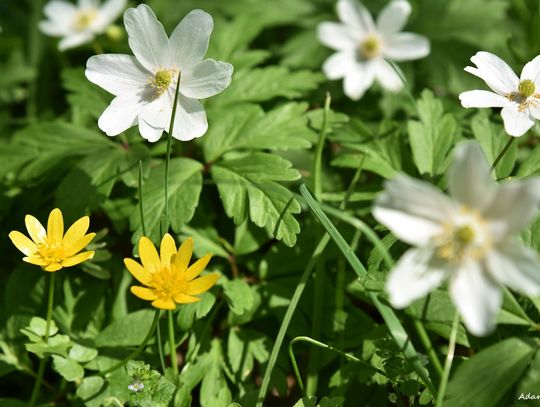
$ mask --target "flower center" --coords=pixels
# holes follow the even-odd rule
[[[536,86],[532,80],[527,79],[520,81],[517,92],[508,93],[506,96],[510,101],[518,103],[518,111],[522,112],[526,110],[529,106],[538,106],[538,102],[539,101],[535,100],[540,98],[540,94],[536,93]]]
[[[534,82],[531,80],[528,79],[520,81],[520,82],[518,86],[518,92],[525,98],[527,98],[533,95],[536,89]]]
[[[150,84],[155,90],[156,94],[156,98],[160,96],[167,91],[171,84],[177,72],[176,70],[172,69],[163,69],[156,72],[155,76],[150,80]]]
[[[185,293],[187,289],[187,280],[184,273],[179,272],[174,265],[165,267],[155,270],[152,274],[152,279],[148,285],[152,287],[157,291],[159,297],[163,299],[170,299],[181,293]]]
[[[97,10],[92,8],[88,9],[81,10],[76,13],[73,25],[75,30],[79,32],[83,31],[89,27],[94,21],[97,17]]]
[[[379,39],[375,36],[369,36],[360,44],[359,49],[359,54],[362,59],[371,59],[379,55],[381,50],[381,43]]]
[[[447,261],[452,264],[461,263],[467,259],[482,259],[491,245],[491,240],[488,235],[486,226],[484,221],[478,212],[472,210],[464,207],[455,218],[444,225],[442,233],[433,240],[436,246],[436,253],[439,258]]]
[[[54,264],[59,263],[67,257],[66,252],[61,242],[51,241],[46,241],[37,245],[36,255],[40,257],[49,264]]]

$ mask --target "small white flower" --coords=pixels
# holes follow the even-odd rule
[[[466,71],[484,80],[488,86],[493,92],[482,90],[467,91],[459,95],[463,107],[468,108],[475,107],[479,108],[488,107],[502,107],[501,115],[503,119],[506,132],[511,136],[518,137],[527,132],[534,124],[534,119],[540,119],[540,56],[538,56],[524,66],[519,79],[512,69],[501,59],[489,52],[479,52],[470,59],[477,67],[465,67]]]
[[[214,96],[222,91],[230,84],[233,67],[227,63],[210,59],[203,59],[207,51],[210,35],[213,29],[213,18],[203,10],[194,10],[187,14],[175,28],[169,39],[166,34],[163,27],[151,9],[145,5],[140,5],[136,8],[129,8],[124,15],[124,20],[129,39],[129,44],[135,56],[113,54],[97,55],[90,58],[87,63],[86,76],[89,80],[116,96],[98,120],[98,125],[108,136],[115,136],[138,123],[140,135],[152,142],[158,141],[164,130],[168,131],[173,108],[177,82],[180,74],[180,84],[173,136],[180,140],[189,140],[201,136],[207,131],[208,125],[204,108],[198,100]]]
[[[324,62],[323,70],[328,79],[339,79],[344,78],[344,93],[353,100],[359,100],[376,79],[386,90],[397,91],[401,89],[403,85],[399,76],[385,59],[396,61],[402,61],[418,59],[427,56],[430,51],[430,44],[426,37],[412,33],[400,32],[406,22],[411,11],[411,7],[406,0],[393,0],[382,10],[375,24],[369,11],[361,4],[353,0],[339,0],[337,4],[337,11],[341,23],[327,22],[321,23],[318,28],[318,37],[321,43],[337,51]]]
[[[64,50],[78,46],[92,41],[96,35],[104,33],[110,24],[115,21],[124,9],[128,0],[110,0],[106,1],[101,5],[99,0],[78,0],[77,5],[61,0],[52,0],[45,5],[44,9],[44,13],[48,20],[41,21],[39,25],[42,32],[50,36],[59,37],[63,37],[59,43],[58,48]]]
[[[402,175],[386,183],[384,192],[377,198],[373,212],[375,218],[390,229],[398,238],[415,247],[408,250],[389,274],[386,286],[392,306],[402,309],[440,285],[445,278],[449,278],[449,293],[468,330],[475,335],[486,335],[495,328],[495,319],[502,302],[501,284],[531,296],[540,295],[540,259],[534,251],[523,246],[515,234],[527,226],[536,216],[540,199],[540,178],[536,177],[525,180],[507,182],[499,185],[492,180],[487,162],[478,145],[473,143],[465,143],[456,147],[454,161],[449,174],[450,198],[430,184]]]
[[[143,390],[145,386],[144,387],[144,383],[138,378],[135,378],[131,384],[129,386],[128,384],[128,389],[136,393]]]

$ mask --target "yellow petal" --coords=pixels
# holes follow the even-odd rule
[[[151,289],[145,287],[137,286],[131,286],[130,290],[134,295],[141,299],[149,301],[153,301],[157,299],[158,297],[155,291]]]
[[[174,240],[172,236],[167,232],[163,237],[160,248],[160,255],[163,266],[169,266],[171,263],[171,257],[176,254],[176,245]]]
[[[211,254],[207,254],[204,256],[196,262],[189,267],[186,272],[186,280],[189,281],[193,279],[199,275],[206,267],[212,256]]]
[[[62,269],[62,265],[58,264],[59,263],[56,263],[48,265],[42,268],[45,269],[43,270],[50,272],[54,272],[59,270]]]
[[[59,242],[62,241],[63,236],[64,232],[64,228],[63,217],[61,212],[58,208],[54,208],[51,212],[48,219],[47,230],[47,238],[52,239]]]
[[[61,262],[62,266],[65,267],[70,267],[81,263],[92,258],[94,258],[93,257],[95,253],[94,251],[86,251],[67,258]]]
[[[77,253],[86,247],[95,236],[97,234],[93,233],[91,233],[84,236],[80,239],[77,241],[73,242],[69,245],[65,245],[66,255],[68,257],[73,255]]]
[[[139,245],[139,255],[141,259],[143,267],[148,271],[151,272],[161,267],[161,262],[157,251],[153,243],[147,238],[143,236],[140,238]]]
[[[46,231],[40,222],[36,218],[31,215],[26,215],[25,220],[25,224],[30,237],[35,243],[40,243],[44,241],[47,235]]]
[[[129,258],[125,258],[124,263],[129,272],[140,282],[143,284],[148,285],[152,278],[152,275],[146,270],[137,262]]]
[[[37,248],[36,244],[26,236],[20,232],[16,231],[9,232],[9,237],[15,246],[24,254],[28,256],[35,252]]]
[[[199,278],[193,280],[188,283],[187,288],[185,293],[191,295],[196,295],[205,292],[214,285],[219,277],[219,274],[213,273],[202,276]]]
[[[197,302],[201,299],[200,298],[191,296],[184,294],[179,294],[174,297],[174,301],[178,304],[185,304]]]
[[[167,310],[172,310],[176,309],[176,305],[174,301],[171,299],[157,299],[151,303],[155,308]]]
[[[67,231],[63,239],[63,243],[65,247],[67,247],[78,241],[84,237],[89,227],[89,216],[84,216],[75,222]]]
[[[49,262],[43,260],[43,258],[39,256],[26,256],[28,257],[24,257],[23,260],[24,261],[31,264],[37,265],[43,267],[49,264]]]
[[[194,243],[191,237],[185,240],[180,247],[176,256],[175,263],[177,270],[182,272],[187,269],[192,256]]]

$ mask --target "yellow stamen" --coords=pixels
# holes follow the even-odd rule
[[[171,84],[177,72],[173,69],[167,69],[169,70],[163,69],[165,70],[160,70],[156,72],[155,76],[150,80],[150,84],[156,91],[156,97],[160,96],[167,91]]]
[[[91,26],[91,25],[97,17],[97,11],[94,9],[84,9],[86,10],[81,10],[76,13],[73,25],[74,29],[79,32],[84,30]]]
[[[369,36],[361,43],[359,48],[360,56],[364,59],[371,59],[379,55],[381,50],[381,45],[380,41],[377,37],[373,36]]]

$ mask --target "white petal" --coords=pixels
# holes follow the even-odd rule
[[[532,60],[525,65],[520,76],[520,80],[527,80],[525,79],[532,80],[535,84],[537,89],[535,90],[539,91],[540,85],[540,56],[537,56]]]
[[[213,28],[213,19],[209,14],[201,10],[193,10],[184,17],[176,27],[170,38],[171,50],[172,55],[171,59],[181,70],[194,65],[202,61],[207,51],[209,41]]]
[[[320,42],[330,48],[337,50],[350,50],[355,49],[358,45],[359,40],[354,38],[350,30],[342,24],[330,22],[322,22],[317,29],[317,35]]]
[[[399,175],[395,178],[385,182],[385,190],[377,197],[373,210],[373,216],[381,223],[385,225],[400,239],[412,245],[427,246],[433,237],[441,233],[442,224],[446,222],[455,209],[450,200],[441,192],[430,184],[404,175]]]
[[[181,79],[180,90],[182,94],[190,98],[199,99],[204,99],[218,94],[228,87],[231,82],[233,70],[233,66],[227,63],[210,59],[206,59],[191,67],[183,71]]]
[[[449,284],[451,299],[458,310],[468,331],[477,336],[483,336],[492,332],[496,325],[496,316],[501,306],[502,298],[500,287],[489,276],[482,268],[478,262],[473,261],[465,263],[458,269]]]
[[[47,3],[44,8],[44,14],[50,19],[54,21],[60,22],[64,22],[70,25],[73,17],[77,11],[77,8],[72,4],[66,1],[52,0]]]
[[[502,236],[514,233],[523,229],[532,222],[538,213],[540,201],[540,177],[532,177],[524,180],[506,182],[500,185],[494,197],[491,205],[487,207],[482,216],[491,222],[498,223],[497,229]]]
[[[473,91],[462,92],[459,96],[462,106],[466,108],[475,108],[498,107],[503,107],[509,103],[508,99],[496,93],[488,91],[480,90],[471,90]]]
[[[94,55],[88,59],[85,74],[88,79],[114,95],[119,95],[125,93],[135,93],[148,86],[149,81],[153,75],[148,71],[138,62],[136,58],[130,55],[110,54]]]
[[[343,78],[351,68],[353,70],[357,63],[355,59],[354,52],[348,51],[341,51],[335,53],[325,60],[322,68],[327,78],[332,80],[337,79]]]
[[[125,94],[115,97],[111,103],[99,118],[98,123],[99,128],[109,136],[116,136],[129,128],[137,124],[137,118],[144,104],[144,103],[137,95],[131,94]]]
[[[163,96],[154,100],[150,103],[145,104],[142,109],[139,115],[139,123],[143,120],[148,125],[156,129],[163,129],[168,128],[170,119],[172,112],[172,102],[168,96],[163,94]]]
[[[413,301],[424,296],[440,285],[447,273],[445,267],[437,258],[432,248],[423,248],[421,249],[409,249],[399,260],[394,269],[390,273],[386,285],[386,290],[390,296],[389,300],[393,307],[398,308],[405,308]]]
[[[460,144],[455,148],[453,162],[451,166],[448,179],[450,194],[459,202],[471,208],[482,210],[492,203],[494,197],[496,192],[496,184],[491,178],[489,165],[479,145],[474,142],[465,142]]]
[[[387,90],[396,92],[403,88],[403,83],[400,77],[394,69],[390,64],[390,63],[384,60],[380,60],[377,65],[376,70],[376,77],[381,86]]]
[[[540,296],[540,259],[537,253],[530,249],[524,246],[516,240],[511,239],[500,244],[497,250],[493,250],[488,253],[485,260],[487,269],[496,281],[522,293],[529,296]]]
[[[355,36],[368,34],[375,31],[375,26],[371,15],[367,9],[359,2],[354,0],[339,0],[337,6],[337,10],[339,18],[343,22],[354,32]]]
[[[46,20],[39,23],[39,28],[45,35],[57,37],[68,35],[72,31],[68,26],[64,24],[60,24],[55,21]]]
[[[356,62],[355,65],[350,67],[344,78],[344,92],[351,100],[359,100],[372,85],[375,78],[375,65],[372,60],[367,62]]]
[[[519,80],[517,76],[508,65],[501,59],[495,55],[490,53],[481,51],[476,53],[470,60],[477,66],[477,69],[472,67],[466,67],[465,70],[470,73],[484,80],[489,87],[498,94],[505,95],[517,91]]]
[[[531,116],[531,119],[540,120],[540,98],[533,98],[533,103],[530,104],[528,108],[529,115]]]
[[[204,108],[198,100],[187,98],[179,94],[179,103],[177,108],[173,133],[173,137],[179,140],[186,141],[200,137],[206,133],[208,126],[206,115]]]
[[[515,137],[519,137],[526,133],[534,124],[534,120],[530,118],[527,110],[520,112],[516,103],[512,103],[502,108],[501,115],[504,122],[505,131],[510,135]]]
[[[142,137],[150,142],[156,142],[160,139],[162,134],[163,134],[164,128],[156,127],[152,126],[139,116],[139,131]]]
[[[108,0],[100,7],[99,12],[99,19],[96,23],[97,29],[100,33],[106,30],[110,24],[112,24],[124,10],[127,5],[127,0]]]
[[[124,14],[124,19],[125,25],[129,38],[129,44],[135,56],[144,67],[153,72],[170,66],[170,52],[169,41],[162,25],[157,19],[151,8],[144,4],[140,4],[137,8],[130,8]]]
[[[411,7],[407,0],[393,0],[382,10],[377,19],[377,30],[384,35],[389,35],[394,34],[402,30],[406,23],[411,11]]]
[[[430,43],[428,39],[422,35],[411,33],[404,32],[393,35],[386,39],[384,44],[383,53],[389,59],[397,61],[405,61],[418,59],[426,57],[430,52]]]
[[[62,51],[79,46],[80,45],[91,42],[94,38],[94,34],[90,31],[87,31],[68,35],[61,39],[58,45],[58,49]]]

